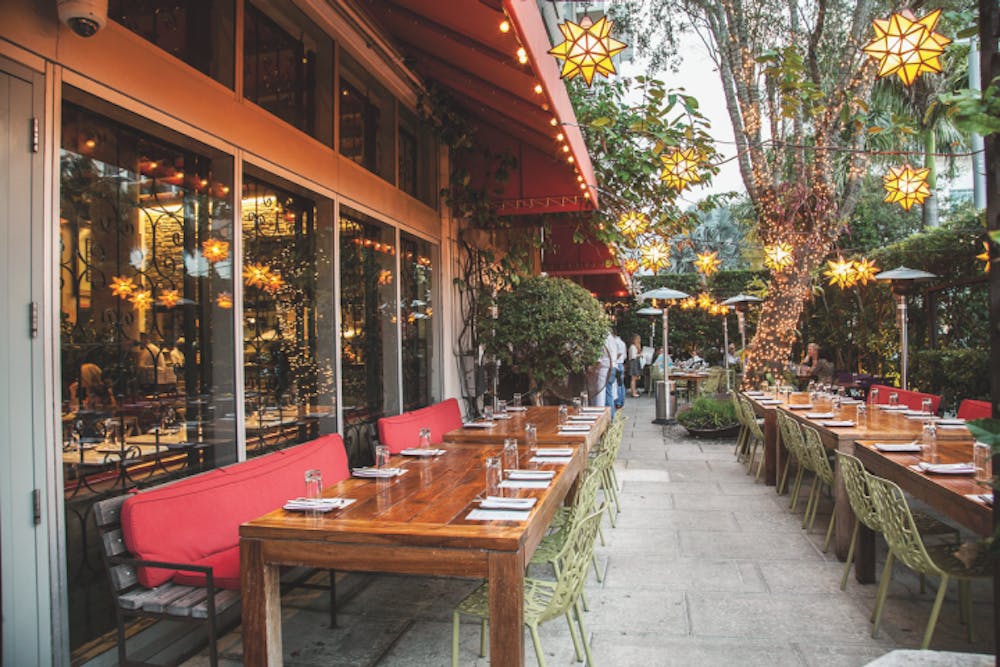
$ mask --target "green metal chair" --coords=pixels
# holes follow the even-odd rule
[[[544,654],[538,632],[539,624],[563,615],[568,621],[577,660],[583,660],[576,632],[578,627],[587,664],[593,665],[580,605],[580,597],[593,552],[597,529],[602,513],[598,511],[587,516],[578,524],[566,541],[556,560],[559,564],[555,581],[526,577],[524,581],[524,623],[529,628],[539,667],[545,667]],[[486,630],[489,617],[489,583],[485,583],[458,604],[453,615],[452,665],[457,667],[461,613],[481,618],[480,658],[486,656]],[[571,612],[576,621],[576,629],[570,616]]]
[[[750,400],[743,395],[739,395],[738,399],[742,408],[743,420],[749,432],[750,446],[750,451],[747,459],[748,467],[747,475],[753,472],[758,448],[761,450],[761,455],[760,460],[757,464],[756,478],[759,479],[764,464],[763,448],[764,436],[761,427],[761,422],[759,422]]]
[[[733,404],[736,417],[739,424],[739,430],[734,454],[738,461],[742,461],[748,452],[749,440],[749,428],[746,423],[743,414],[743,409],[739,397],[738,391],[730,391],[730,397]]]
[[[781,477],[778,484],[777,490],[779,495],[786,486],[791,463],[794,458],[797,467],[796,476],[790,494],[789,508],[794,511],[799,497],[802,480],[806,471],[811,470],[809,458],[806,453],[804,439],[800,425],[793,417],[782,411],[777,410],[777,422],[782,441],[789,454]]]
[[[806,528],[808,522],[808,530],[812,529],[818,509],[822,486],[825,485],[832,490],[834,482],[834,472],[822,443],[819,432],[813,427],[806,425],[802,425],[806,456],[810,462],[810,468],[815,474],[815,480],[811,490],[802,527]],[[836,513],[832,511],[823,547],[825,553],[828,549],[835,525]]]
[[[992,572],[992,564],[985,549],[981,550],[978,559],[968,566],[954,556],[956,545],[942,545],[928,546],[923,540],[902,490],[893,482],[871,475],[868,479],[869,487],[891,555],[916,572],[940,577],[940,583],[920,648],[927,649],[930,643],[947,589],[948,581],[953,578],[958,581],[960,621],[966,623],[970,642],[973,634],[971,614],[971,581],[975,579],[990,579]],[[875,638],[887,594],[891,573],[892,560],[887,558],[875,606],[873,636]]]
[[[614,468],[614,464],[618,456],[623,438],[624,428],[627,417],[620,410],[602,438],[599,447],[594,455],[598,462],[598,469],[602,480],[601,487],[608,501],[608,515],[612,527],[616,527],[616,515],[621,512],[620,499],[618,493],[619,484]]]

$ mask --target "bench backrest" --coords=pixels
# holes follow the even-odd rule
[[[964,399],[960,405],[956,416],[961,419],[971,420],[989,418],[992,416],[991,404],[987,401],[968,399]]]
[[[899,398],[899,404],[904,405],[913,410],[921,410],[923,399],[931,399],[931,413],[937,413],[941,400],[941,396],[932,394],[902,389],[885,385],[873,384],[868,391],[878,388],[878,404],[884,404],[888,403],[890,393],[897,393]]]
[[[239,525],[280,507],[288,499],[301,496],[304,491],[304,470],[321,469],[325,486],[349,477],[349,471],[343,442],[339,434],[329,434],[304,444],[137,493],[127,499],[122,507],[121,522],[128,550],[139,559],[190,564],[239,544]],[[172,578],[177,570],[141,568],[138,581],[148,587],[157,586]]]
[[[442,443],[445,433],[461,427],[463,423],[459,403],[454,397],[427,407],[403,413],[396,416],[380,418],[378,422],[379,442],[389,447],[390,452],[395,454],[404,449],[416,446],[420,429],[427,426],[431,431],[431,444]]]

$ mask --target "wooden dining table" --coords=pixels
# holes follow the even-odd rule
[[[532,423],[536,425],[538,442],[544,444],[581,444],[589,451],[597,444],[610,423],[610,408],[604,408],[602,412],[584,413],[597,415],[597,419],[592,423],[589,432],[559,432],[558,406],[528,406],[522,411],[508,412],[509,419],[494,419],[492,428],[484,428],[467,426],[450,431],[444,435],[443,441],[485,444],[502,444],[506,438],[516,438],[522,443],[525,424]],[[569,408],[570,415],[574,415],[574,408]]]
[[[525,521],[467,519],[485,490],[484,459],[500,455],[502,446],[445,442],[443,455],[430,458],[392,457],[388,465],[405,469],[406,473],[389,479],[348,479],[324,489],[324,497],[354,498],[354,504],[325,514],[304,514],[279,509],[240,526],[242,608],[244,663],[250,666],[282,664],[279,569],[286,564],[337,570],[437,576],[480,577],[489,580],[490,627],[489,632],[491,665],[524,665],[523,608],[525,567],[571,487],[587,462],[584,446],[568,445],[573,452],[566,463],[533,463],[530,449],[520,446],[520,468],[552,469],[556,473],[548,488],[508,490],[507,494],[538,499]]]

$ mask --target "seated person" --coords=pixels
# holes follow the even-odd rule
[[[110,386],[103,377],[102,369],[96,364],[87,362],[80,365],[79,378],[69,385],[68,389],[71,406],[78,406],[84,409],[91,410],[116,406],[116,401]]]
[[[807,347],[806,355],[800,363],[798,369],[797,374],[800,379],[812,379],[823,383],[828,384],[832,381],[833,371],[833,364],[827,360],[820,357],[820,349],[818,344],[814,342],[810,342]]]
[[[650,371],[650,380],[653,382],[664,379],[663,374],[663,356],[662,347],[658,347],[657,349],[655,358],[649,367]],[[672,368],[674,364],[668,355],[667,360],[668,366]]]

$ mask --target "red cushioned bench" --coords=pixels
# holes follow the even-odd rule
[[[215,643],[216,615],[233,606],[239,599],[240,580],[239,525],[281,507],[289,499],[303,495],[305,469],[321,469],[325,486],[350,477],[344,442],[338,434],[330,434],[297,446],[128,495],[105,500],[95,505],[95,515],[102,538],[104,555],[117,603],[120,664],[126,664],[124,626],[125,617],[150,616],[208,623],[211,663],[217,664]],[[331,604],[333,600],[333,575],[331,571]]]
[[[877,389],[878,391],[878,404],[887,404],[889,400],[889,393],[898,393],[899,405],[904,405],[913,410],[918,410],[922,409],[922,401],[925,399],[931,399],[931,413],[937,413],[941,402],[941,396],[932,394],[902,389],[885,385],[873,384],[869,390],[869,396],[871,396],[871,391]]]
[[[426,427],[431,429],[431,444],[437,444],[443,441],[443,434],[463,426],[461,411],[457,399],[451,398],[436,404],[390,417],[384,417],[378,420],[379,443],[388,446],[391,453],[395,454],[407,448],[416,446],[420,429]]]
[[[990,418],[992,415],[991,404],[987,401],[968,399],[964,399],[960,405],[956,416],[961,419],[970,420]]]

